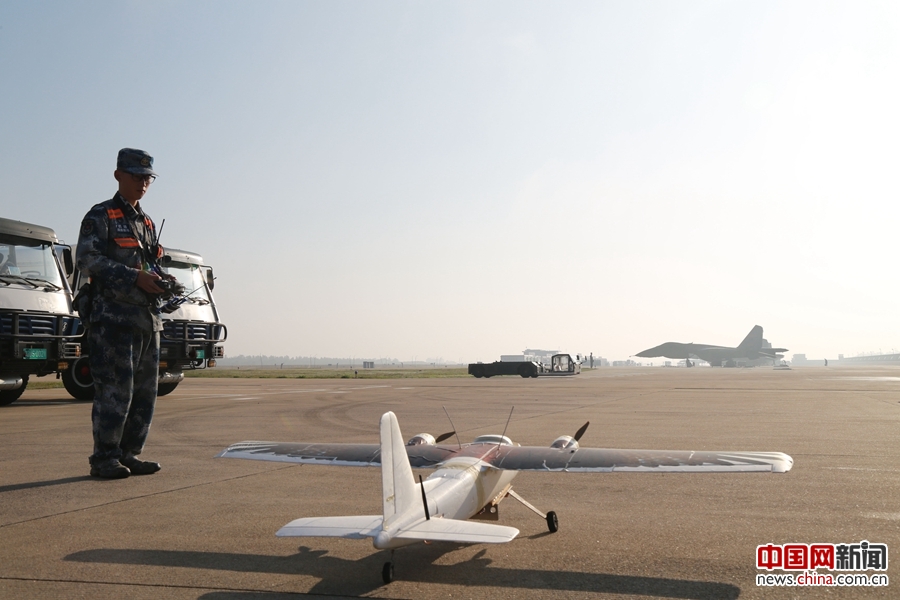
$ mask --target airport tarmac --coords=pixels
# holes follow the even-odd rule
[[[465,598],[899,598],[900,575],[889,558],[889,587],[757,587],[756,548],[762,544],[854,544],[866,539],[900,553],[900,368],[820,368],[768,369],[605,368],[570,378],[412,379],[396,380],[186,379],[173,394],[160,398],[144,457],[161,462],[164,470],[154,475],[111,481],[89,478],[87,457],[91,452],[90,403],[75,402],[62,390],[28,390],[18,402],[0,409],[0,598],[162,598],[224,600],[306,597]],[[276,529],[302,516],[380,514],[380,471],[374,468],[326,467],[212,458],[231,443],[244,440],[351,442],[377,443],[379,416],[389,409],[397,414],[404,437],[451,430],[441,406],[448,410],[464,442],[484,433],[502,433],[511,405],[516,408],[506,434],[522,445],[545,445],[591,421],[583,447],[783,451],[794,457],[794,468],[787,474],[521,473],[514,488],[539,509],[557,511],[561,529],[550,535],[545,522],[509,497],[500,506],[500,522],[522,531],[509,545],[418,544],[395,551],[395,582],[383,585],[380,569],[389,556],[366,540],[275,538]]]

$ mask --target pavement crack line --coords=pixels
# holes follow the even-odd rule
[[[31,518],[4,524],[0,524],[0,529],[16,525],[37,521],[44,519],[92,510],[98,508],[151,497],[215,484],[233,481],[266,473],[295,468],[301,466],[300,464],[293,464],[255,473],[251,473],[219,480],[183,486],[166,490],[144,494],[70,510]]]

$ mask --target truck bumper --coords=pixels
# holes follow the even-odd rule
[[[161,371],[159,374],[158,384],[162,384],[179,383],[184,380],[184,375],[182,371]]]
[[[15,375],[0,375],[0,391],[4,391],[17,389],[23,386],[24,380],[22,377]]]

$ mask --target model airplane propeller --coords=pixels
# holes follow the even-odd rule
[[[395,413],[387,412],[380,419],[380,444],[239,442],[220,452],[219,457],[340,466],[381,466],[383,513],[378,515],[299,518],[277,531],[276,536],[371,538],[376,549],[394,549],[421,541],[447,541],[461,543],[507,543],[518,535],[519,529],[494,524],[473,522],[467,519],[499,520],[498,504],[509,495],[546,520],[551,533],[558,530],[558,521],[555,512],[542,513],[513,490],[511,483],[518,471],[570,472],[786,472],[792,468],[793,458],[781,452],[709,452],[580,448],[578,442],[587,429],[589,421],[572,436],[560,436],[548,447],[528,447],[515,444],[505,435],[482,435],[469,444],[446,446],[437,444],[455,435],[455,431],[435,437],[423,432],[404,442]],[[436,469],[429,477],[416,483],[412,473],[412,467]],[[393,580],[393,562],[384,564],[382,575],[386,584]]]

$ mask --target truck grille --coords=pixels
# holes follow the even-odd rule
[[[61,350],[61,354],[60,358],[69,359],[75,359],[81,356],[81,344],[77,343],[67,342],[62,345]]]
[[[216,341],[221,334],[222,326],[210,323],[181,321],[164,321],[163,326],[163,338],[170,340],[193,341]]]
[[[80,341],[81,333],[78,329],[79,321],[76,317],[64,314],[40,313],[7,310],[0,312],[0,360],[15,360],[21,358],[24,350],[29,348],[40,347],[48,349],[48,357],[54,360],[61,353],[61,358],[77,357],[80,350]],[[56,341],[63,342],[57,346]]]
[[[43,336],[51,336],[56,334],[56,324],[57,320],[55,317],[45,316],[20,315],[18,325],[19,325],[18,332],[20,335]]]
[[[0,335],[7,336],[48,337],[69,336],[75,334],[76,318],[71,316],[46,314],[33,314],[17,312],[2,312],[0,316]]]

